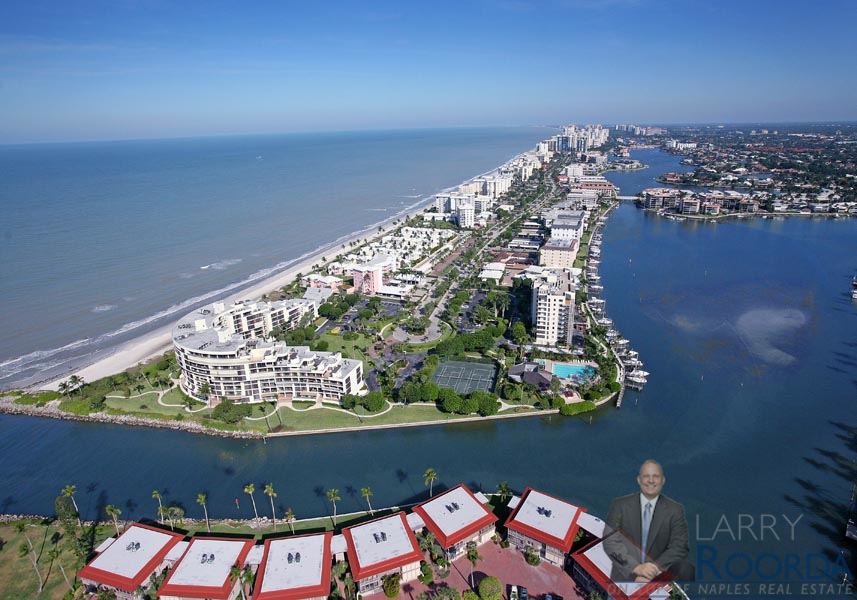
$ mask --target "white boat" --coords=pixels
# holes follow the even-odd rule
[[[635,369],[629,373],[629,376],[638,377],[644,377],[644,378],[650,375],[650,373],[646,371],[639,369]]]
[[[621,346],[624,346],[630,344],[629,340],[622,338],[614,341],[614,344]]]
[[[614,322],[609,318],[605,317],[600,319],[596,321],[598,325],[610,327]]]
[[[628,353],[629,357],[636,358],[640,355],[639,354],[638,352],[633,350],[629,350]]]
[[[626,379],[631,382],[639,384],[643,384],[647,383],[647,379],[642,377],[640,377],[626,376]]]
[[[641,367],[643,363],[638,359],[633,358],[629,358],[623,361],[627,366],[629,366],[637,368]]]

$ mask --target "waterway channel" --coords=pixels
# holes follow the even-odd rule
[[[609,315],[652,373],[644,392],[627,394],[622,409],[604,408],[594,419],[550,417],[242,442],[167,431],[0,415],[0,513],[51,513],[55,496],[65,483],[76,483],[81,512],[92,518],[107,502],[121,506],[124,517],[154,517],[156,505],[150,492],[158,487],[167,501],[181,503],[191,517],[198,512],[194,499],[199,491],[209,492],[209,513],[221,517],[252,517],[252,508],[242,489],[244,482],[275,483],[280,510],[291,506],[299,518],[329,513],[323,490],[335,487],[341,492],[340,513],[364,508],[358,489],[371,486],[374,506],[411,502],[426,495],[421,472],[434,466],[444,486],[462,482],[490,492],[503,479],[519,490],[529,485],[560,495],[605,516],[612,497],[634,491],[637,465],[648,456],[663,462],[667,477],[665,492],[686,505],[694,554],[712,548],[720,555],[700,574],[712,580],[729,552],[795,554],[801,558],[801,572],[822,576],[827,567],[807,555],[854,563],[842,536],[857,450],[857,307],[849,297],[850,278],[857,267],[857,220],[754,219],[716,223],[677,222],[651,215],[626,202],[613,212],[605,229],[601,271]],[[648,149],[634,155],[651,167],[643,171],[609,174],[625,196],[653,184],[657,174],[682,168],[676,157]],[[739,519],[753,518],[756,538],[763,513],[776,517],[779,537],[735,539]],[[724,518],[733,532],[713,534]],[[791,534],[784,517],[798,522]]]

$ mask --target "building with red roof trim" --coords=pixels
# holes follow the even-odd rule
[[[200,536],[192,538],[187,548],[158,591],[158,597],[168,600],[179,600],[203,598],[213,600],[231,600],[238,595],[240,583],[239,578],[231,579],[232,566],[244,567],[247,555],[254,544],[254,539]]]
[[[481,544],[488,540],[495,532],[496,517],[463,483],[415,507],[412,511],[421,517],[426,527],[435,537],[450,559],[454,558],[465,552],[467,544],[471,542]]]
[[[583,509],[568,502],[532,488],[527,488],[514,510],[505,523],[508,533],[509,542],[522,551],[534,551],[543,559],[559,566],[564,566],[567,554],[571,548],[578,530],[577,520]]]
[[[167,531],[151,526],[138,523],[133,523],[119,536],[78,572],[78,576],[86,587],[113,590],[120,600],[134,598],[138,587],[147,587],[151,576],[167,567],[166,557],[170,550],[184,538],[183,534]]]
[[[420,563],[423,557],[414,533],[409,526],[404,511],[398,513],[344,529],[342,533],[346,540],[348,561],[359,592],[363,594],[370,593],[381,588],[381,577],[396,572],[401,573],[403,582],[411,581],[419,575]]]
[[[667,600],[670,596],[670,584],[667,573],[651,582],[641,583],[633,581],[633,574],[627,572],[628,559],[618,558],[615,565],[611,556],[639,553],[639,549],[626,537],[620,532],[611,532],[603,539],[597,539],[573,554],[572,577],[587,597],[594,592],[602,597],[618,600]]]
[[[331,547],[332,531],[318,534],[311,534],[278,538],[270,538],[265,540],[262,560],[255,581],[253,600],[325,600],[330,592],[330,580],[332,561]]]

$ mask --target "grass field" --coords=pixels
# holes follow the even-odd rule
[[[353,340],[345,340],[342,335],[338,335],[328,332],[326,332],[318,338],[328,343],[328,351],[333,352],[340,352],[344,357],[353,359],[360,360],[364,363],[364,372],[367,372],[369,368],[369,361],[365,353],[373,342],[368,337],[359,333],[357,338]]]

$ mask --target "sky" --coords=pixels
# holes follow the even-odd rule
[[[138,0],[29,0],[0,2],[0,143],[15,143],[305,131],[630,122],[648,124],[825,121],[857,120],[857,1],[729,0],[515,0],[355,2],[257,1],[249,2]]]

